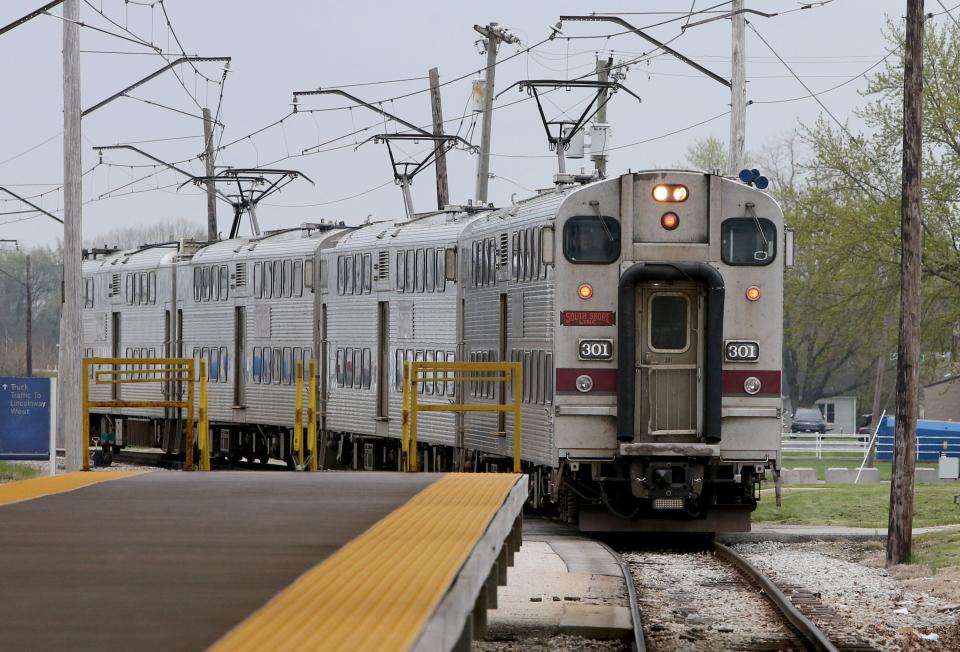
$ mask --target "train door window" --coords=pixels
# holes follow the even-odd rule
[[[276,260],[272,262],[273,268],[273,294],[274,298],[283,298],[283,281],[282,260]]]
[[[253,382],[259,383],[261,379],[261,370],[262,366],[261,351],[261,347],[254,347],[253,351],[252,370],[252,374]]]
[[[562,238],[564,255],[572,264],[607,264],[615,262],[620,256],[621,248],[621,231],[619,221],[611,216],[577,216],[568,219],[564,225]]]
[[[292,296],[292,287],[293,283],[292,274],[292,262],[289,258],[282,261],[282,293],[284,298],[288,298]]]
[[[396,259],[396,289],[400,292],[404,291],[405,268],[404,261],[404,251],[398,251]]]
[[[343,296],[345,287],[344,268],[344,256],[337,256],[337,294]]]
[[[195,266],[193,276],[193,291],[195,303],[201,301],[201,289],[202,285],[201,278],[201,269]]]
[[[279,347],[274,347],[272,355],[272,370],[273,384],[280,384],[282,381],[282,349]]]
[[[343,385],[346,387],[352,387],[354,378],[353,349],[352,347],[346,347],[344,355],[344,381]]]
[[[520,280],[523,281],[529,280],[530,274],[530,253],[529,230],[524,228],[521,232],[521,261]]]
[[[282,384],[289,385],[291,384],[292,372],[291,368],[292,364],[292,352],[290,347],[283,347],[281,355]]]
[[[438,248],[435,253],[436,255],[436,273],[435,277],[436,283],[436,288],[438,292],[444,292],[446,284],[445,253],[444,248]]]
[[[229,296],[229,268],[226,264],[225,265],[220,266],[220,270],[221,299],[225,301]]]
[[[293,285],[292,294],[296,297],[301,297],[303,293],[303,260],[299,259],[293,260]]]
[[[364,348],[362,351],[361,362],[362,378],[361,389],[370,389],[372,380],[372,353],[370,348]]]
[[[435,373],[435,393],[440,396],[445,395],[446,382],[445,381],[448,377],[448,373],[444,371],[439,371]],[[437,362],[444,362],[445,358],[445,353],[441,350],[434,351],[434,360]]]
[[[258,262],[254,264],[254,294],[255,298],[262,298],[263,294],[262,264]]]
[[[744,217],[727,219],[721,224],[721,255],[723,262],[732,265],[753,265],[757,266],[768,265],[774,260],[776,253],[776,228],[769,219]]]
[[[210,269],[207,265],[201,268],[202,278],[201,301],[209,301],[211,294],[211,286]]]
[[[655,293],[650,297],[647,324],[650,350],[657,352],[672,352],[679,353],[687,350],[689,346],[688,329],[690,313],[690,301],[686,295],[677,293]]]
[[[219,371],[220,365],[219,348],[213,347],[210,351],[210,356],[208,359],[208,378],[212,381],[219,381]]]
[[[345,370],[344,365],[344,351],[341,347],[336,350],[335,365],[335,379],[337,387],[342,387],[344,383]]]
[[[537,404],[542,404],[542,353],[539,349],[532,352],[531,397],[531,402]]]
[[[208,347],[202,347],[201,350],[200,359],[206,363],[207,369],[207,377],[209,381],[210,376],[209,361],[210,351]]]
[[[511,267],[510,276],[514,282],[519,281],[519,231],[515,231],[511,236]]]
[[[549,405],[553,403],[554,387],[554,379],[553,356],[552,352],[547,352],[545,356],[545,377],[546,381],[545,394],[545,403]]]
[[[229,356],[227,347],[220,347],[220,380],[223,384],[228,382]]]

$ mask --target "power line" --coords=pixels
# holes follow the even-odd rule
[[[937,0],[938,4],[942,7],[944,11],[950,18],[957,27],[960,27],[960,22],[952,15],[951,10],[947,8],[941,0]],[[954,7],[955,10],[958,7]]]
[[[62,130],[39,143],[15,155],[0,162],[0,166],[19,158],[45,145],[60,136],[63,133]]]
[[[356,194],[324,202],[307,204],[289,205],[266,203],[263,205],[278,208],[308,208],[324,206],[342,202],[357,198],[369,194],[386,186],[394,184],[394,179],[389,179],[388,181],[369,189]]]

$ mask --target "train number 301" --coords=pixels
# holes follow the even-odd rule
[[[613,343],[612,339],[581,339],[579,342],[579,359],[584,360],[610,360],[613,356]]]
[[[754,362],[758,361],[759,355],[759,343],[756,341],[737,341],[729,340],[725,342],[725,355],[726,361],[735,362]]]

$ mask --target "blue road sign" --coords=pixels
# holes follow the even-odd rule
[[[51,378],[0,377],[0,459],[49,459],[49,441],[51,418]]]

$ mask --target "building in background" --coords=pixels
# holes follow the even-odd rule
[[[851,434],[856,433],[857,425],[857,398],[852,396],[837,396],[818,399],[814,404],[822,413],[832,434]]]
[[[925,386],[922,391],[922,401],[921,416],[925,419],[948,421],[960,421],[960,375]]]

